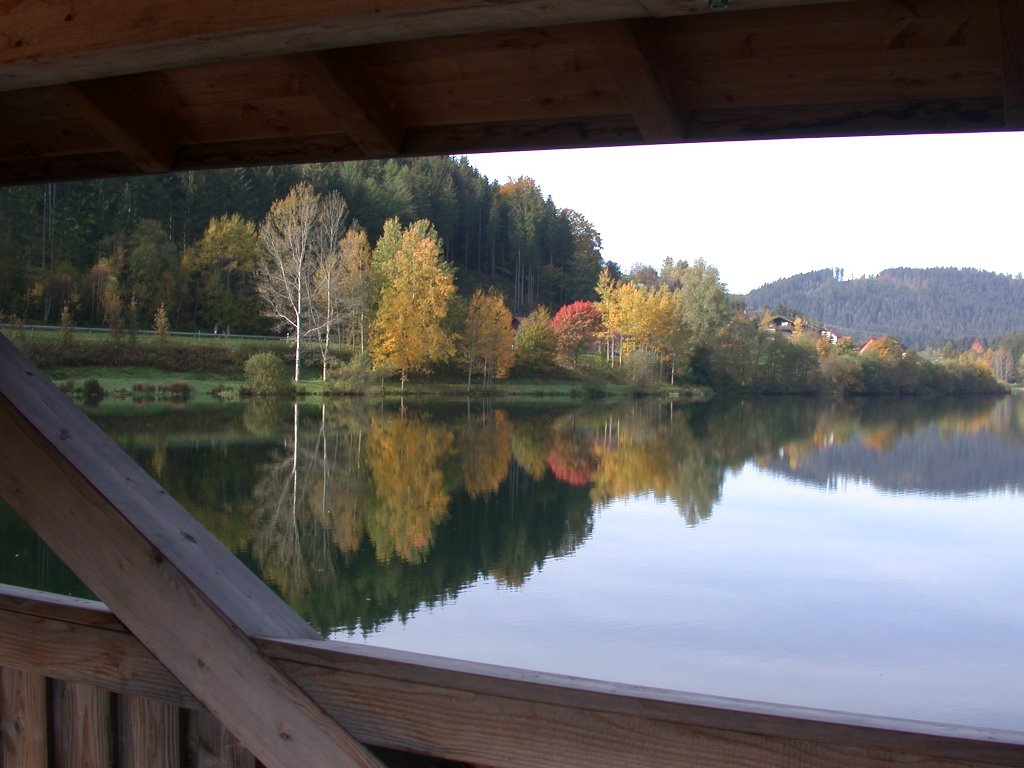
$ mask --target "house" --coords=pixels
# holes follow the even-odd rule
[[[818,334],[833,345],[838,344],[839,336],[833,331],[822,325],[805,321],[801,318],[791,318],[780,315],[772,316],[764,325],[764,328],[769,331],[791,335],[801,329]]]

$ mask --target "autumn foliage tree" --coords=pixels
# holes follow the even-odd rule
[[[448,360],[455,351],[454,339],[443,326],[455,288],[451,267],[442,259],[440,240],[428,221],[422,220],[405,227],[396,249],[375,265],[381,280],[379,305],[371,329],[370,353],[376,368],[389,367],[400,371],[402,390],[410,372],[428,371],[433,364]]]
[[[467,367],[467,393],[471,388],[474,371],[479,371],[483,377],[485,387],[491,379],[506,377],[514,363],[512,315],[500,295],[477,290],[470,299],[462,342],[462,351]]]
[[[569,359],[574,368],[580,354],[594,342],[602,327],[602,314],[594,302],[584,301],[577,301],[560,308],[552,320],[552,326],[556,336],[560,352]]]

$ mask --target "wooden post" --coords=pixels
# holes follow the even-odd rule
[[[149,699],[133,696],[118,698],[119,768],[181,768],[181,759],[179,724],[179,713],[176,707]]]
[[[47,735],[46,682],[42,675],[6,668],[0,668],[0,766],[23,768],[48,768]]]
[[[56,768],[111,768],[113,756],[112,740],[111,697],[109,693],[91,685],[54,681],[53,685],[54,761]]]
[[[381,766],[378,760],[354,740],[254,645],[252,635],[314,639],[317,634],[200,525],[4,338],[0,338],[0,477],[0,494],[145,646],[269,768],[301,766]]]

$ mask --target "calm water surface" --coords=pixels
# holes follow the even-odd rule
[[[222,408],[157,410],[123,405],[98,411],[93,417],[205,524],[321,631],[339,639],[554,672],[733,697],[1024,731],[1024,401],[1008,398],[965,402],[773,400],[693,407],[644,402],[576,408],[410,407],[403,410],[363,401],[312,407],[257,402]],[[81,587],[7,509],[0,510],[0,581],[80,594]]]

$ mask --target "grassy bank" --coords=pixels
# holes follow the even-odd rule
[[[194,402],[216,402],[244,398],[246,381],[242,367],[251,356],[268,352],[290,365],[291,348],[286,341],[246,340],[225,336],[198,340],[177,336],[162,340],[152,336],[124,337],[117,341],[108,336],[75,334],[62,342],[56,332],[31,331],[13,335],[13,340],[63,389],[73,397],[94,401],[102,397],[148,402],[155,400],[188,400]],[[581,373],[560,368],[545,374],[522,375],[489,383],[486,388],[475,383],[469,397],[522,401],[561,401],[639,395],[638,389],[598,373]],[[305,367],[294,391],[300,397],[313,399],[358,394],[376,397],[451,400],[464,400],[467,396],[464,374],[456,370],[434,372],[430,377],[412,377],[403,389],[397,377],[382,378],[370,373],[354,388],[331,375],[325,384],[319,367]],[[707,399],[709,392],[703,388],[659,386],[641,393],[691,400]],[[312,349],[305,360],[320,362]]]

